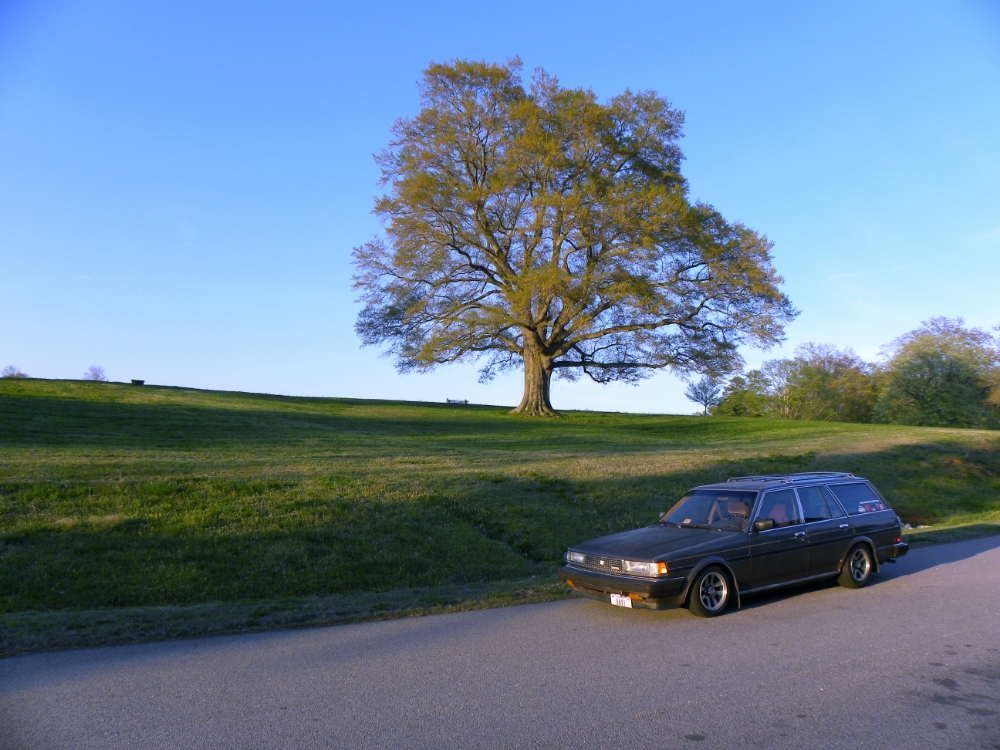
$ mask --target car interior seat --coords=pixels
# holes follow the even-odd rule
[[[744,518],[747,518],[749,514],[749,508],[748,504],[742,501],[729,501],[727,507],[728,513],[732,516],[736,516]]]

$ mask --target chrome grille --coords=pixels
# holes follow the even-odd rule
[[[619,558],[605,557],[593,555],[585,555],[583,567],[587,569],[614,574],[624,574],[623,560]]]

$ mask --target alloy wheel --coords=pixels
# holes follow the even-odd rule
[[[871,563],[868,554],[864,549],[859,547],[852,555],[850,563],[850,568],[851,574],[855,581],[862,582],[868,577],[871,567]]]
[[[713,571],[704,576],[701,581],[699,588],[699,600],[706,610],[714,612],[722,607],[727,600],[728,590],[728,586],[724,576],[717,572]]]

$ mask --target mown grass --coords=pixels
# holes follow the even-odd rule
[[[1000,525],[1000,436],[996,432],[845,424],[577,412],[555,420],[525,419],[491,407],[297,398],[69,381],[0,380],[0,630],[9,636],[27,623],[80,621],[81,612],[187,607],[237,606],[242,629],[254,607],[270,602],[309,602],[328,614],[311,621],[336,621],[335,611],[364,612],[365,606],[342,606],[343,596],[391,602],[395,592],[447,590],[488,601],[485,591],[535,579],[546,592],[564,548],[575,541],[649,523],[688,487],[734,474],[822,469],[849,470],[873,479],[905,521],[986,533]],[[463,595],[450,593],[447,606],[462,606]],[[317,598],[341,602],[332,608],[314,604]]]

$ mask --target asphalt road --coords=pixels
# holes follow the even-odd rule
[[[584,600],[328,628],[20,656],[0,662],[0,748],[464,748],[741,748],[1000,748],[1000,539],[993,538],[913,551],[864,590],[852,591],[826,584],[745,602],[743,609],[713,620],[698,620],[685,611],[655,612],[622,609]]]

